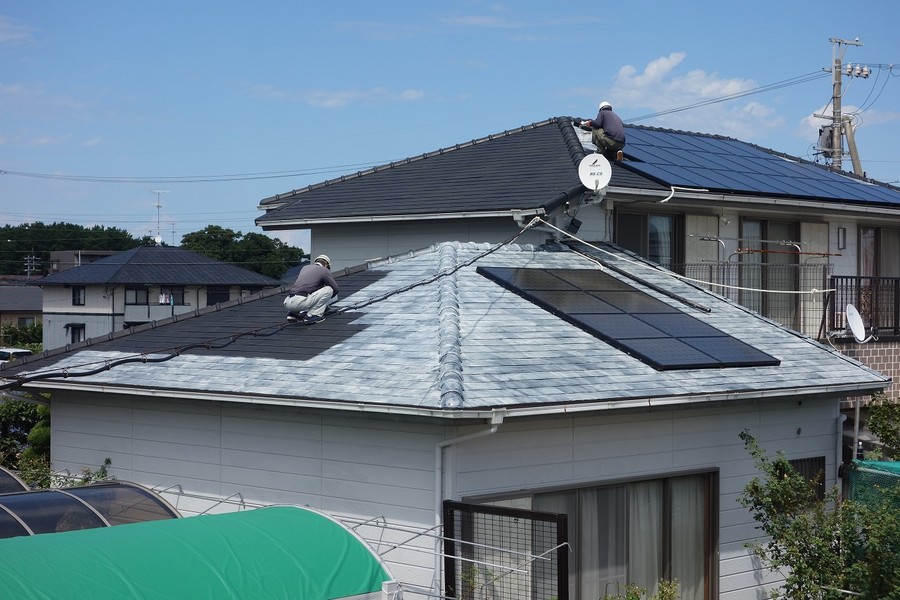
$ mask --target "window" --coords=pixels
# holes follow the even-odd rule
[[[184,288],[180,286],[175,287],[162,287],[159,296],[159,304],[172,305],[184,305]]]
[[[85,306],[85,286],[72,286],[72,306]]]
[[[35,325],[35,317],[18,317],[18,327],[30,327]]]
[[[824,500],[826,491],[825,476],[825,472],[826,464],[824,456],[789,460],[790,464],[796,472],[802,476],[808,481],[814,483],[816,487],[816,493],[819,500]]]
[[[740,249],[740,286],[753,289],[740,291],[739,303],[769,318],[799,330],[799,313],[798,309],[799,295],[778,293],[764,293],[756,290],[797,290],[799,286],[799,265],[798,228],[795,223],[747,219],[743,219],[741,224]]]
[[[654,214],[639,214],[623,212],[618,212],[616,218],[616,244],[666,268],[670,268],[674,265],[682,262],[682,245],[676,242],[683,238],[681,218],[676,215]]]
[[[230,297],[230,288],[227,286],[209,286],[207,289],[207,306],[215,305],[215,304],[229,301]]]
[[[595,600],[630,583],[646,587],[650,596],[656,593],[659,579],[678,579],[680,596],[684,600],[701,600],[712,597],[714,532],[714,473],[683,476],[536,494],[531,496],[531,510],[568,515],[568,539],[572,541],[574,551],[569,560],[569,598]],[[521,498],[502,502],[521,503]]]
[[[70,343],[75,343],[80,342],[85,340],[85,324],[70,324],[66,326],[70,329],[69,330]]]
[[[149,304],[149,295],[147,287],[141,287],[139,288],[126,288],[125,293],[125,305],[145,305]]]
[[[869,227],[861,227],[859,234],[859,274],[863,277],[900,277],[900,235],[900,230]]]

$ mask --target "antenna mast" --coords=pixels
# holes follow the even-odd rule
[[[162,240],[161,234],[160,219],[160,208],[161,210],[160,194],[169,192],[169,190],[157,189],[152,189],[148,191],[153,194],[156,194],[157,198],[156,206],[157,212],[157,235],[155,239],[157,244],[161,244]]]

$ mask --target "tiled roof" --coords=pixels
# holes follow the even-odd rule
[[[451,147],[263,199],[259,205],[268,212],[255,220],[259,226],[300,226],[317,222],[373,218],[424,218],[429,214],[474,216],[499,211],[553,209],[560,200],[560,194],[567,194],[566,200],[583,191],[577,176],[577,163],[593,148],[589,135],[574,127],[570,117],[555,117],[545,121]],[[613,164],[611,189],[668,192],[671,186],[696,188],[718,193],[825,200],[841,206],[844,201],[900,208],[900,188],[843,173],[835,173],[815,163],[731,138],[709,134],[627,125],[626,160]]]
[[[256,219],[258,225],[339,218],[492,212],[551,208],[562,194],[583,192],[576,167],[586,153],[568,117],[559,117],[354,174],[268,198],[259,202],[262,207],[285,205]],[[627,170],[614,169],[611,185],[664,190],[664,186]]]
[[[96,386],[140,395],[145,387],[154,394],[242,402],[278,403],[347,410],[376,410],[453,417],[493,410],[567,412],[590,408],[667,405],[827,393],[844,394],[883,388],[890,379],[841,354],[611,247],[595,252],[612,267],[606,272],[780,360],[777,366],[658,371],[478,274],[477,266],[529,268],[602,269],[596,258],[562,247],[544,248],[447,243],[371,265],[366,269],[338,278],[341,290],[340,312],[313,326],[285,325],[282,290],[272,290],[226,305],[85,342],[71,350],[51,352],[0,371],[0,376],[41,372],[43,378],[29,385],[86,389]]]
[[[253,287],[278,286],[281,282],[249,270],[225,263],[176,247],[142,246],[107,257],[88,264],[62,271],[45,277],[36,282],[41,286],[64,285],[94,285],[98,284],[133,285],[161,284],[168,285],[241,285]]]
[[[41,289],[32,286],[18,285],[4,285],[0,287],[0,312],[42,312],[42,299],[43,293]]]

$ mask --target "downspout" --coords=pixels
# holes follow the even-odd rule
[[[443,512],[442,508],[443,498],[443,450],[447,447],[494,434],[504,420],[505,410],[494,410],[492,412],[490,428],[461,436],[440,441],[435,446],[435,531],[437,532],[435,544],[435,556],[433,585],[435,592],[440,593],[442,586],[442,572],[443,541],[440,530]]]
[[[842,496],[843,494],[843,479],[842,475],[843,471],[843,454],[842,450],[843,442],[843,425],[847,418],[843,413],[837,418],[836,427],[836,485]]]

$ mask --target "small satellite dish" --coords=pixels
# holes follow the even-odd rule
[[[155,235],[154,241],[155,241],[157,245],[161,245],[162,240],[161,236],[157,235],[156,237]]]
[[[861,317],[858,311],[852,304],[848,304],[845,311],[847,324],[848,324],[855,339],[860,343],[867,341],[865,334],[865,328]]]
[[[608,160],[600,154],[592,153],[584,157],[580,162],[578,168],[579,179],[584,186],[591,190],[596,192],[607,187],[611,179],[611,166]]]

